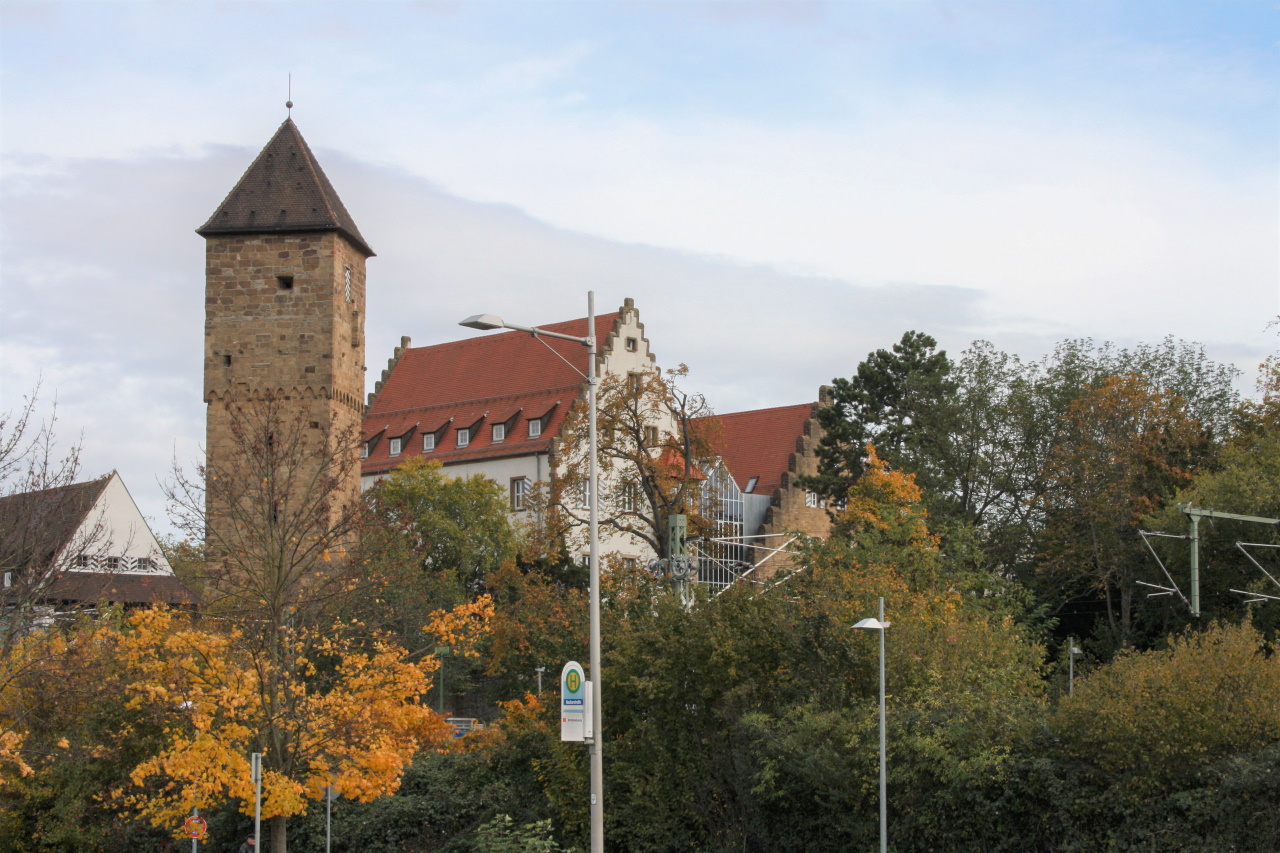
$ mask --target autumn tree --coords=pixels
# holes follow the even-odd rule
[[[1152,577],[1154,568],[1138,535],[1141,520],[1172,498],[1205,460],[1209,442],[1201,424],[1188,415],[1186,403],[1177,395],[1156,390],[1136,375],[1110,378],[1072,403],[1061,426],[1062,437],[1045,464],[1046,491],[1042,499],[1045,518],[1043,568],[1079,591],[1098,593],[1105,603],[1108,634],[1113,647],[1126,647],[1133,640],[1136,580]]]
[[[633,536],[659,556],[670,556],[673,547],[668,541],[667,518],[676,513],[688,516],[690,537],[713,531],[716,508],[703,486],[707,478],[705,470],[714,458],[718,426],[704,396],[682,388],[688,369],[682,365],[665,373],[655,370],[603,377],[598,388],[598,467],[600,483],[600,523],[602,531]],[[588,438],[586,406],[575,406],[565,423],[567,449],[559,453],[560,473],[549,496],[548,505],[564,534],[587,524]]]
[[[177,826],[193,807],[208,807],[234,797],[251,814],[254,800],[249,764],[250,752],[264,753],[263,815],[270,819],[271,849],[283,853],[287,847],[286,817],[299,814],[331,784],[347,798],[366,801],[395,790],[406,765],[418,749],[446,738],[445,723],[419,701],[437,660],[407,661],[404,650],[385,639],[362,640],[335,629],[299,628],[280,633],[280,643],[268,648],[236,626],[194,621],[165,611],[150,610],[131,614],[120,633],[106,636],[131,673],[126,686],[130,707],[150,709],[164,720],[163,746],[157,754],[137,766],[131,774],[133,787],[118,794],[156,825]]]

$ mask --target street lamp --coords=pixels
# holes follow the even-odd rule
[[[881,853],[887,853],[887,815],[886,744],[885,689],[885,631],[892,624],[884,621],[884,600],[882,596],[879,600],[879,618],[866,618],[851,626],[855,629],[878,631],[880,648],[879,665],[879,767],[880,848]]]
[[[586,380],[588,387],[589,462],[589,562],[590,592],[589,616],[590,622],[589,661],[592,685],[592,727],[594,735],[588,746],[590,762],[590,853],[604,853],[603,812],[602,713],[602,677],[600,657],[600,577],[598,553],[597,412],[596,395],[597,391],[594,292],[588,292],[588,328],[586,337],[578,337],[505,322],[501,317],[491,314],[478,314],[461,321],[460,325],[473,329],[488,330],[503,328],[529,333],[535,338],[552,338],[576,342],[588,348],[587,374],[569,364]]]

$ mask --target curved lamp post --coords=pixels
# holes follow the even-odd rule
[[[588,292],[588,334],[584,338],[505,322],[501,317],[491,314],[474,315],[460,322],[461,326],[483,330],[504,328],[527,333],[536,338],[553,338],[575,342],[588,347],[587,374],[570,365],[588,383],[589,463],[589,518],[590,638],[589,660],[592,685],[592,725],[594,737],[589,744],[590,770],[590,853],[604,853],[603,819],[602,710],[602,678],[600,656],[600,576],[598,554],[597,412],[596,395],[597,390],[594,292]]]
[[[884,621],[884,600],[882,596],[879,600],[879,618],[866,618],[853,625],[854,629],[878,631],[879,635],[879,796],[880,821],[880,853],[887,853],[886,742],[885,689],[885,631],[892,624]]]

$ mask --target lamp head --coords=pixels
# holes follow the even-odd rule
[[[853,629],[870,630],[884,630],[892,624],[887,622],[882,622],[875,618],[868,617],[851,626]]]
[[[488,330],[504,328],[505,325],[501,317],[491,314],[477,314],[469,317],[459,323],[459,325],[470,328],[481,330]]]

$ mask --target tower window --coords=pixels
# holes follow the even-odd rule
[[[278,288],[283,291],[289,291],[293,289],[294,285],[294,276],[282,275],[277,277]]]
[[[344,285],[345,301],[348,303],[352,302],[353,298],[352,293],[352,271],[350,267],[345,267],[344,272],[344,277],[345,287]]]
[[[230,367],[232,363],[232,358],[231,354],[223,354],[223,361],[225,367]]]
[[[470,434],[470,428],[462,428],[457,430],[457,446],[461,448],[469,446]]]

